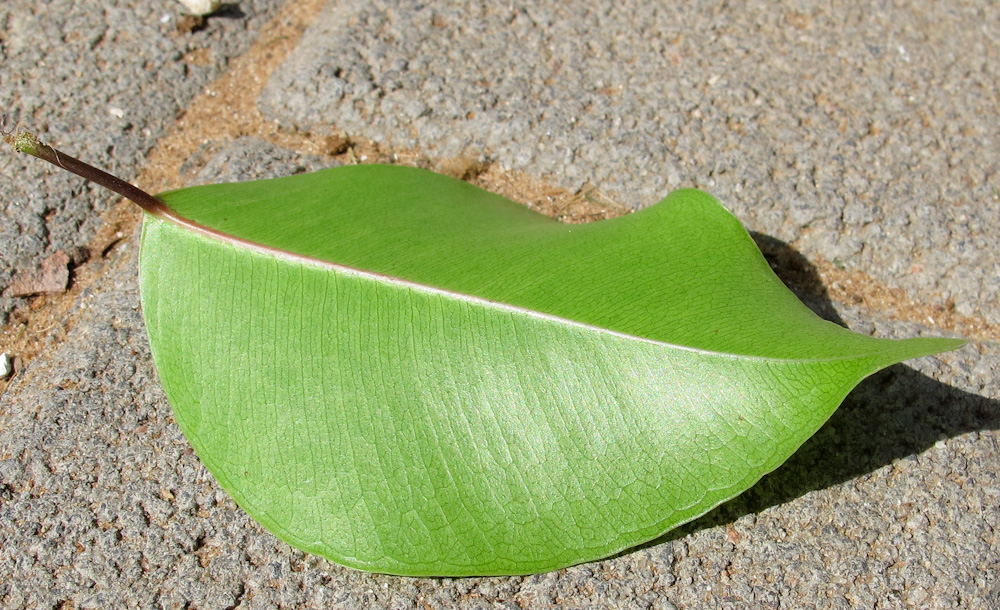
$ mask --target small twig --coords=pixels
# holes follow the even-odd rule
[[[18,151],[41,159],[111,190],[132,201],[146,212],[156,216],[163,216],[168,210],[163,202],[146,192],[123,180],[53,148],[43,142],[34,135],[21,129],[19,124],[11,131],[6,131],[6,114],[0,122],[0,132],[4,141]]]

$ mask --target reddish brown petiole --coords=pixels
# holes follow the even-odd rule
[[[42,141],[31,133],[15,128],[12,132],[2,131],[3,141],[9,144],[17,151],[31,155],[64,169],[111,190],[132,201],[146,212],[156,216],[164,216],[168,211],[164,203],[152,195],[119,178],[53,148]]]

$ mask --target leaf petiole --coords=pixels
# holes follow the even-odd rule
[[[16,128],[12,131],[1,131],[3,140],[17,151],[39,158],[65,170],[80,176],[92,182],[109,189],[133,202],[146,212],[155,216],[162,217],[167,213],[167,207],[161,200],[131,184],[115,176],[49,146],[32,133]]]

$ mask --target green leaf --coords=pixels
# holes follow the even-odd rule
[[[816,317],[781,284],[741,225],[708,194],[683,190],[638,213],[586,225],[564,225],[468,184],[425,171],[391,166],[354,166],[270,181],[197,187],[160,196],[178,217],[146,215],[141,254],[142,301],[157,369],[181,427],[210,471],[246,512],[293,546],[357,568],[406,575],[475,575],[533,573],[601,558],[659,536],[745,490],[780,464],[822,425],[859,380],[892,363],[961,346],[961,341],[942,339],[880,340],[853,333]]]

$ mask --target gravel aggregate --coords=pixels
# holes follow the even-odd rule
[[[905,288],[915,298],[1000,322],[998,235],[998,7],[986,2],[834,3],[584,3],[482,4],[331,1],[258,100],[267,117],[291,129],[338,131],[445,159],[469,154],[572,190],[588,184],[629,205],[646,206],[677,186],[699,186],[714,193],[766,242],[868,274],[885,286]],[[49,336],[46,350],[17,373],[0,399],[0,608],[123,608],[268,610],[283,608],[499,609],[604,608],[681,609],[806,608],[1000,608],[1000,342],[979,340],[955,352],[896,365],[860,384],[829,422],[784,465],[739,498],[651,543],[617,557],[531,577],[418,579],[365,574],[292,549],[251,521],[216,484],[179,430],[156,380],[138,302],[137,233],[112,252],[108,269],[76,302],[67,336]],[[249,0],[195,33],[176,34],[176,2],[7,0],[0,7],[0,107],[11,108],[54,143],[129,178],[192,97],[248,46],[278,3]],[[0,287],[55,252],[86,244],[113,197],[19,157],[0,162],[5,188],[0,197]],[[243,180],[313,171],[330,163],[253,137],[206,143],[180,170],[200,182]],[[808,305],[858,331],[888,337],[940,334],[934,328],[803,293]],[[27,301],[0,297],[0,322]]]

